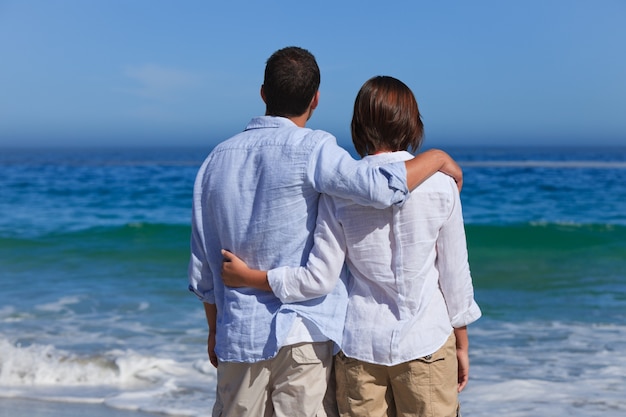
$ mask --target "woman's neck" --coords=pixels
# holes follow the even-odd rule
[[[381,149],[374,150],[368,154],[371,155],[376,155],[386,153],[390,153],[395,151],[389,149],[383,148]]]

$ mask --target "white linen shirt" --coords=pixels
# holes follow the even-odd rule
[[[350,197],[362,203],[385,207],[395,204],[402,204],[409,194],[406,184],[406,170],[403,162],[378,168],[354,159],[342,148],[338,146],[334,137],[327,132],[298,127],[288,118],[263,116],[252,119],[244,131],[216,146],[199,169],[194,187],[190,262],[188,272],[190,289],[204,302],[217,305],[216,353],[220,361],[237,362],[255,362],[274,357],[280,347],[286,344],[319,340],[320,336],[338,343],[342,338],[343,321],[335,318],[345,316],[347,296],[345,287],[337,286],[329,294],[314,300],[294,303],[282,303],[272,292],[253,289],[225,287],[221,279],[222,249],[231,250],[253,267],[265,270],[282,265],[300,266],[305,264],[312,246],[320,193]]]
[[[320,201],[313,248],[306,267],[292,268],[283,267],[268,271],[268,281],[274,292],[283,302],[310,299],[333,290],[338,281],[345,259],[349,268],[348,289],[349,299],[341,347],[346,356],[374,364],[395,365],[432,354],[444,344],[454,327],[462,327],[478,319],[482,315],[474,299],[459,192],[453,179],[441,173],[436,173],[413,191],[409,200],[401,207],[395,206],[380,210],[357,205],[345,199],[323,195]],[[374,166],[411,159],[412,155],[407,152],[391,152],[363,158]]]

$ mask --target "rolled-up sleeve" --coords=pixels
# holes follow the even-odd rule
[[[452,196],[450,215],[440,231],[437,241],[437,268],[440,274],[439,282],[447,307],[451,325],[455,328],[465,326],[477,320],[481,316],[481,312],[474,299],[473,283],[469,267],[467,246],[460,199],[458,191],[454,183],[450,181],[451,192]]]
[[[318,192],[351,200],[360,205],[378,208],[385,208],[395,205],[401,206],[410,195],[406,180],[406,167],[404,162],[398,162],[381,166],[373,166],[362,160],[357,161],[344,149],[338,146],[334,137],[327,134],[328,138],[321,141],[310,157],[308,171],[309,178]]]
[[[201,301],[211,304],[215,304],[215,297],[213,287],[213,279],[209,268],[207,262],[197,255],[199,254],[193,252],[193,243],[192,246],[192,253],[190,259],[188,268],[189,286],[189,290],[193,292]]]
[[[188,268],[189,290],[196,294],[204,303],[215,304],[215,296],[214,291],[213,278],[207,257],[203,236],[203,229],[201,203],[202,191],[200,184],[204,169],[204,165],[196,180],[194,187],[194,195],[192,205],[192,217],[190,246],[191,252]]]

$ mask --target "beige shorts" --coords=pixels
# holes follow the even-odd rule
[[[213,410],[213,417],[247,416],[256,417],[291,417],[295,416],[312,417],[325,417],[337,413],[327,412],[324,407],[328,381],[331,376],[333,343],[329,342],[299,344],[282,347],[274,358],[255,363],[219,362],[217,370],[218,379],[216,400]]]
[[[392,366],[377,365],[346,357],[341,351],[336,357],[335,363],[337,398],[340,416],[345,417],[368,416],[372,417],[405,416],[422,416],[453,417],[460,416],[457,387],[458,381],[458,367],[456,353],[456,342],[453,332],[442,348],[431,355],[422,358]]]

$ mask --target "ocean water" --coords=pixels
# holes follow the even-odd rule
[[[191,191],[196,172],[208,149],[0,150],[0,409],[4,398],[20,398],[73,403],[103,403],[108,407],[184,416],[208,416],[214,400],[215,373],[206,356],[206,325],[200,302],[186,289]],[[476,298],[485,316],[470,327],[471,382],[461,396],[464,416],[622,416],[626,414],[626,153],[626,148],[447,148],[465,170],[465,184],[462,197]]]

